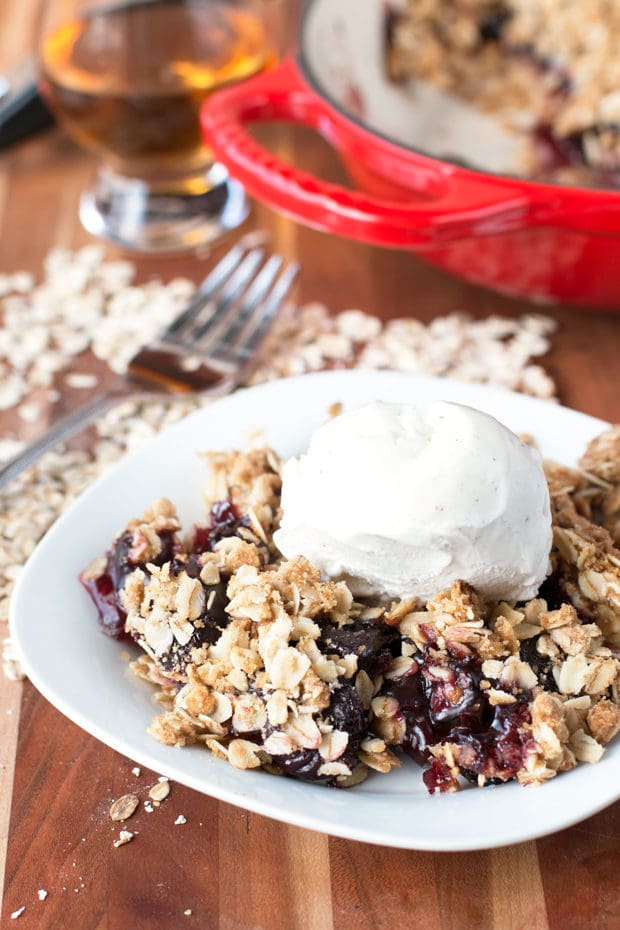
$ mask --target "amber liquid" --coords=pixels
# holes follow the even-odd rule
[[[98,154],[107,165],[126,175],[148,178],[195,171],[210,162],[210,154],[201,136],[199,113],[203,101],[218,88],[248,77],[272,65],[276,57],[258,7],[220,0],[136,0],[127,4],[97,8],[81,17],[67,22],[43,38],[41,50],[42,89],[61,122],[80,145]]]

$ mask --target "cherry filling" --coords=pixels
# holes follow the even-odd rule
[[[192,660],[191,652],[194,648],[214,644],[219,638],[223,630],[229,623],[231,618],[225,611],[229,601],[226,594],[227,580],[222,580],[217,585],[205,586],[205,606],[199,617],[193,621],[194,632],[187,643],[181,644],[175,639],[170,649],[158,657],[157,662],[166,672],[181,675],[185,674],[187,666]],[[189,563],[185,567],[188,574],[192,575],[193,566]]]
[[[357,620],[353,623],[340,627],[326,620],[319,620],[322,632],[318,645],[323,654],[343,656],[353,654],[358,657],[358,670],[364,670],[372,677],[386,671],[400,647],[400,633],[383,622]],[[368,735],[368,715],[353,684],[341,679],[332,692],[329,708],[322,715],[331,720],[334,729],[347,733],[349,737],[345,753],[336,760],[347,765],[352,771],[359,764],[358,753],[362,740]],[[317,750],[302,749],[296,752],[273,758],[285,774],[303,780],[337,787],[336,777],[318,773],[325,760]]]
[[[125,630],[126,614],[119,597],[128,575],[139,567],[148,574],[145,562],[132,560],[130,556],[134,541],[131,532],[125,532],[116,539],[107,555],[105,568],[102,574],[93,578],[84,573],[79,577],[97,608],[99,624],[104,632],[113,638],[122,639],[127,637]],[[225,500],[213,504],[207,525],[203,527],[195,526],[192,544],[193,560],[195,569],[193,577],[198,577],[200,566],[194,555],[212,550],[219,540],[238,534],[240,526],[249,526],[249,519],[240,513],[231,501]],[[184,568],[191,574],[192,555],[186,564],[178,558],[180,547],[177,534],[172,531],[162,531],[159,535],[162,547],[158,556],[148,561],[159,566],[171,561],[173,572]],[[218,608],[222,599],[218,591],[217,596],[218,607],[213,609],[218,618],[217,623],[209,616],[205,623],[205,630],[219,629],[226,615]],[[171,661],[174,668],[178,663],[175,656]],[[207,640],[206,632],[201,642],[216,640]]]
[[[512,17],[512,13],[505,8],[499,6],[496,10],[483,16],[479,25],[479,32],[482,42],[487,42],[492,41],[496,42],[500,40],[505,28]]]
[[[106,565],[102,574],[96,577],[89,577],[87,573],[80,575],[80,580],[88,592],[97,609],[99,624],[106,635],[116,639],[127,638],[124,629],[127,615],[120,601],[120,593],[124,586],[127,576],[137,568],[147,571],[145,562],[131,560],[130,554],[133,544],[133,535],[127,531],[116,539],[106,556]],[[159,535],[162,547],[157,557],[151,560],[153,564],[162,565],[173,558],[178,545],[176,534],[172,531],[162,531]]]
[[[322,635],[318,644],[323,654],[335,654],[342,657],[353,653],[358,659],[358,670],[364,670],[372,677],[385,672],[391,664],[394,657],[398,654],[400,645],[400,635],[396,629],[384,623],[371,620],[364,621],[359,619],[350,624],[340,627],[326,621],[321,623]]]
[[[489,709],[493,711],[488,724],[481,722],[482,729],[478,732],[458,727],[450,734],[449,741],[457,746],[458,760],[461,774],[470,781],[477,783],[480,775],[484,778],[484,784],[495,784],[514,779],[523,764],[527,739],[527,725],[530,721],[530,697],[520,696],[514,704],[497,706]],[[442,759],[433,759],[430,768],[422,775],[429,792],[448,790],[453,786],[452,774],[448,783],[448,768]]]
[[[352,771],[359,763],[357,752],[368,731],[368,716],[354,687],[349,681],[341,681],[332,693],[329,709],[323,713],[324,718],[331,719],[334,729],[348,733],[349,738],[345,752],[336,760],[347,765]],[[305,781],[337,787],[336,776],[319,774],[319,770],[326,761],[316,749],[302,749],[288,755],[274,756],[274,760],[286,775]]]
[[[240,527],[250,527],[249,517],[240,514],[238,508],[229,500],[225,500],[214,503],[210,510],[208,522],[205,526],[194,526],[191,550],[195,552],[204,552],[213,550],[216,544],[223,539],[238,535]]]
[[[519,656],[521,660],[528,663],[536,675],[540,686],[549,692],[558,692],[558,687],[553,674],[553,667],[550,659],[541,655],[537,650],[538,637],[533,637],[522,642],[520,647]]]
[[[446,741],[456,747],[455,757],[463,776],[476,783],[481,775],[487,783],[503,782],[515,778],[523,763],[528,733],[530,694],[520,694],[514,704],[492,706],[480,685],[483,679],[479,659],[452,647],[448,659],[428,645],[423,652],[414,656],[414,663],[409,672],[398,679],[386,682],[381,694],[395,698],[399,705],[398,718],[404,726],[403,749],[421,765],[430,765],[423,777],[429,792],[449,790],[454,787],[454,777],[443,760],[433,758],[429,747]]]

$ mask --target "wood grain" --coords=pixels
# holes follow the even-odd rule
[[[31,687],[1,682],[0,693],[0,858],[9,832],[2,927],[48,930],[170,930],[185,926],[211,930],[586,930],[616,930],[620,925],[620,804],[561,834],[506,849],[465,854],[434,854],[385,849],[311,833],[250,814],[174,784],[170,798],[150,815],[142,807],[128,825],[138,834],[130,844],[116,850],[111,843],[119,831],[106,814],[113,798],[132,790],[144,799],[156,773],[132,774],[132,763],[92,739],[60,715]],[[425,321],[448,311],[464,310],[478,318],[494,312],[510,316],[532,311],[532,307],[476,289],[434,270],[407,254],[380,250],[326,236],[298,226],[257,204],[247,228],[268,229],[278,250],[302,262],[301,300],[322,300],[336,311],[355,305],[384,318],[413,315]],[[0,272],[24,268],[39,272],[44,256],[52,246],[78,247],[89,240],[77,221],[77,199],[95,166],[56,131],[0,156]],[[550,307],[560,326],[545,364],[558,381],[563,402],[604,418],[620,420],[619,316]],[[272,126],[261,131],[262,139],[286,158],[336,181],[345,179],[330,149],[308,132]],[[36,4],[0,3],[0,71],[33,41]],[[141,281],[154,274],[202,276],[202,265],[192,257],[137,262]],[[16,924],[9,914],[25,904],[27,909]],[[36,898],[39,887],[50,893],[43,903]],[[188,823],[173,825],[181,812]]]
[[[4,678],[0,672],[0,914],[2,909],[4,874],[8,841],[16,749],[17,745],[22,692],[22,684]],[[2,630],[0,625],[0,636]]]

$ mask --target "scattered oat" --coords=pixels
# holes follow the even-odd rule
[[[191,916],[193,912],[192,913],[192,909],[187,909],[184,911],[184,915],[187,916]]]
[[[39,889],[37,893],[38,895],[39,900],[43,901],[47,898],[48,894],[47,890],[43,889]]]
[[[88,373],[71,373],[65,376],[65,384],[69,387],[75,389],[90,389],[96,387],[100,380],[95,375]]]
[[[26,293],[31,290],[35,283],[34,276],[27,272],[19,271],[12,274],[0,274],[0,297],[4,297],[9,294],[14,293]]]
[[[127,261],[104,262],[104,251],[98,246],[88,246],[74,253],[58,250],[51,251],[45,260],[43,281],[35,287],[31,276],[21,273],[0,279],[0,293],[3,297],[4,322],[0,344],[0,366],[13,373],[3,379],[0,394],[0,407],[12,406],[34,388],[50,386],[55,374],[67,369],[74,359],[88,348],[117,371],[122,371],[127,361],[144,341],[151,339],[183,306],[194,289],[190,281],[176,279],[166,284],[156,280],[139,287],[133,286],[135,267]],[[94,386],[97,382],[93,374],[68,375],[70,387],[82,388]]]
[[[141,777],[141,771],[140,767],[137,766],[131,769],[132,773],[137,777]]]
[[[25,912],[26,908],[27,907],[23,906],[11,913],[10,917],[14,920],[19,918]]]
[[[174,822],[175,825],[181,825],[187,823],[187,819],[186,818],[183,814],[179,814]]]
[[[8,637],[2,641],[2,669],[4,674],[7,679],[15,681],[20,681],[26,677],[12,642]]]
[[[555,397],[555,385],[544,369],[532,361],[547,352],[551,346],[549,337],[557,325],[551,318],[534,313],[511,319],[493,315],[477,321],[459,312],[436,318],[427,325],[412,317],[382,322],[377,318],[359,311],[348,311],[334,316],[323,304],[315,303],[286,310],[271,336],[264,354],[265,361],[249,379],[253,383],[322,369],[336,360],[347,367],[396,370],[458,378],[463,380],[498,384],[507,388],[546,398]]]
[[[131,841],[136,834],[130,831],[125,830],[121,830],[118,839],[114,840],[113,844],[115,848],[125,845]]]
[[[35,423],[41,418],[43,409],[41,404],[34,401],[21,403],[17,410],[19,418],[27,423]]]
[[[160,802],[167,798],[170,793],[170,785],[167,779],[163,778],[149,790],[149,796],[152,801],[156,802]]]
[[[111,819],[116,822],[128,820],[135,812],[139,805],[139,798],[133,794],[126,794],[113,802],[110,808],[109,813]]]
[[[6,436],[0,439],[0,463],[4,463],[9,461],[23,451],[26,445],[24,441]]]

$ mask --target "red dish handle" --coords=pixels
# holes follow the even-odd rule
[[[276,69],[217,93],[204,105],[201,115],[202,129],[217,156],[252,195],[285,213],[316,228],[380,245],[423,248],[458,240],[514,230],[531,222],[532,202],[528,194],[500,178],[468,172],[405,149],[381,139],[346,118],[307,84],[293,58],[287,59]],[[349,161],[358,162],[381,176],[391,178],[422,198],[416,203],[399,203],[327,183],[280,160],[257,143],[245,129],[247,122],[285,120],[314,128]]]

